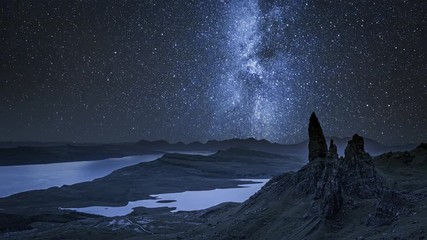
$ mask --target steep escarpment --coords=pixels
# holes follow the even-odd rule
[[[328,149],[317,117],[313,114],[310,119],[309,128],[309,163],[296,172],[285,173],[272,179],[257,193],[242,205],[221,214],[206,216],[209,228],[200,227],[181,237],[196,239],[326,239],[354,239],[389,237],[418,239],[425,236],[426,223],[422,219],[427,216],[427,212],[423,207],[427,202],[427,193],[408,191],[393,188],[389,183],[388,176],[376,168],[373,158],[364,150],[364,139],[356,133],[348,143],[343,157],[338,157],[337,148],[332,140]]]

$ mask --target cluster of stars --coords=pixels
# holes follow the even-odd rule
[[[293,143],[305,140],[307,120],[312,111],[316,111],[327,135],[345,137],[356,132],[385,144],[400,144],[425,141],[427,136],[427,65],[425,44],[427,3],[420,1],[388,1],[384,0],[338,1],[221,0],[183,1],[43,1],[28,0],[23,2],[1,1],[0,7],[0,141],[49,141],[114,142],[163,139],[173,142],[182,141],[187,142],[252,137],[283,143]]]

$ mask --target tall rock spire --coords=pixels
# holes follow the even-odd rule
[[[327,150],[327,146],[325,138],[321,127],[317,117],[315,113],[313,112],[310,118],[309,122],[309,126],[308,130],[309,134],[309,161],[311,161],[317,158],[326,158]]]

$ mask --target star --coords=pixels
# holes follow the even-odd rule
[[[252,137],[282,143],[296,143],[306,140],[306,118],[315,110],[325,131],[334,136],[345,137],[358,133],[383,143],[392,145],[425,141],[427,124],[426,107],[427,97],[425,45],[426,3],[418,1],[295,1],[223,0],[179,1],[67,2],[43,3],[33,0],[17,3],[7,0],[0,5],[0,45],[2,49],[0,60],[0,141],[130,142],[142,139],[190,142]]]

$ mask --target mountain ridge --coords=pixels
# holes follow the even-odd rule
[[[308,140],[295,144],[287,144],[272,143],[264,139],[258,140],[253,138],[241,139],[237,139],[221,140],[223,141],[212,140],[205,143],[198,142],[194,142],[186,144],[181,142],[171,144],[164,140],[153,141],[141,140],[135,143],[99,144],[79,144],[67,143],[59,145],[37,146],[16,146],[12,148],[0,148],[0,166],[52,163],[63,162],[99,160],[109,158],[118,158],[133,155],[139,155],[172,151],[207,151],[214,152],[231,148],[245,148],[277,154],[289,154],[304,155],[308,154],[306,147]],[[373,140],[366,139],[365,144],[368,151],[375,155],[387,152],[394,151],[409,150],[417,146],[413,144],[400,146],[385,146]],[[343,155],[344,146],[348,142],[349,138],[332,138],[340,150],[339,154]],[[331,139],[327,137],[327,142]]]

